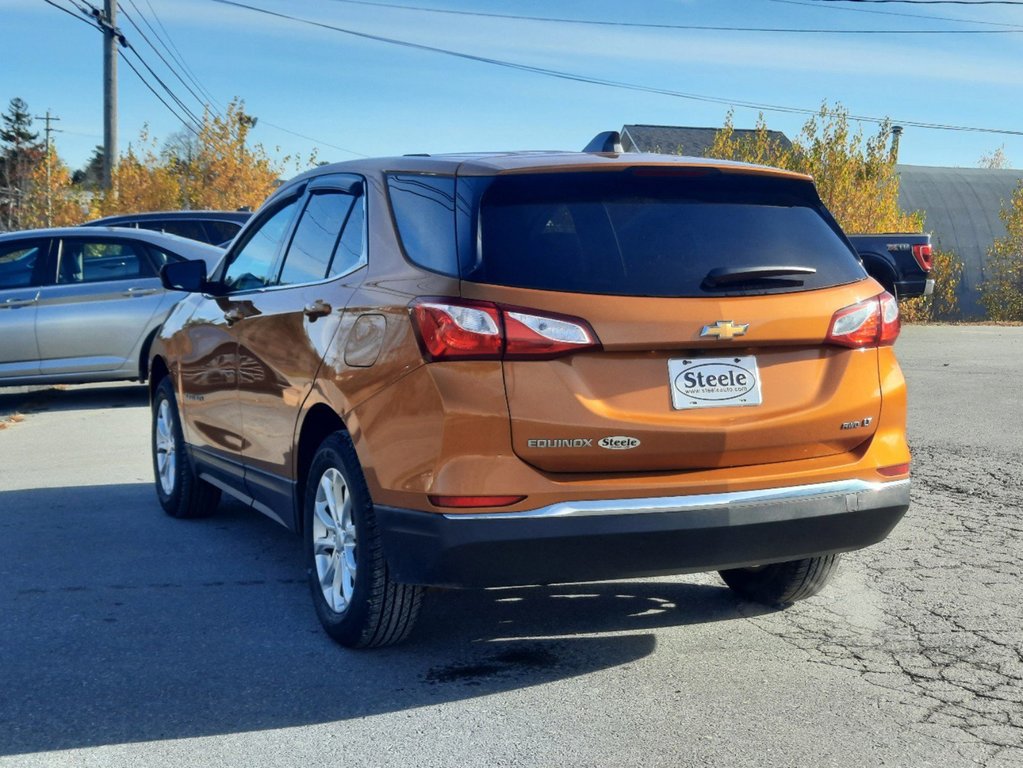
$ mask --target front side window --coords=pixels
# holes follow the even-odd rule
[[[13,288],[30,287],[39,283],[36,277],[46,250],[45,245],[46,241],[37,241],[27,242],[21,241],[16,243],[7,243],[0,245],[0,288]]]
[[[285,259],[279,282],[283,284],[294,284],[314,282],[325,278],[353,200],[351,195],[335,191],[312,193],[303,212]]]
[[[139,245],[121,241],[102,241],[79,239],[65,239],[61,247],[58,269],[58,284],[90,283],[133,279],[143,277],[151,277],[155,275],[152,266],[142,253]]]
[[[259,225],[245,243],[235,254],[224,275],[223,282],[228,291],[241,291],[261,288],[270,284],[273,279],[272,271],[275,265],[277,255],[289,230],[298,206],[298,199],[294,199],[278,209]]]

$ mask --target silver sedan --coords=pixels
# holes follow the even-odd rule
[[[0,235],[0,385],[75,383],[134,379],[145,380],[149,342],[172,308],[185,294],[163,289],[158,270],[169,261],[204,260],[210,273],[225,252],[220,248],[171,235],[135,229],[96,227],[31,230]]]

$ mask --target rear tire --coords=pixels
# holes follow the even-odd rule
[[[392,645],[405,639],[411,631],[419,613],[423,591],[421,587],[396,583],[389,576],[369,491],[348,433],[338,431],[326,438],[313,458],[306,485],[304,501],[304,532],[310,588],[316,613],[326,633],[341,645],[351,648],[368,648]]]
[[[748,600],[772,606],[786,605],[815,595],[825,586],[837,569],[840,559],[839,553],[748,568],[742,568],[719,571],[720,576],[733,591]]]
[[[176,518],[196,518],[207,517],[213,514],[220,500],[220,490],[200,479],[195,473],[187,453],[171,378],[166,376],[159,384],[154,393],[152,420],[152,450],[156,492],[161,505],[167,514]]]

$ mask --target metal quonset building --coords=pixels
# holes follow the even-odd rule
[[[980,286],[985,279],[985,264],[988,251],[995,240],[1007,234],[999,215],[1003,205],[1007,205],[1015,188],[1023,178],[1023,171],[1012,169],[1007,170],[898,165],[897,169],[901,179],[899,203],[905,211],[923,211],[925,218],[924,229],[932,234],[932,241],[936,248],[956,254],[964,263],[964,273],[958,289],[959,306],[964,318],[980,318],[986,314],[980,302]]]

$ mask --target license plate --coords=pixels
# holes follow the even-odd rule
[[[668,361],[669,382],[673,408],[678,410],[687,409],[734,406],[754,406],[762,403],[761,382],[755,356],[737,357],[674,359]]]

